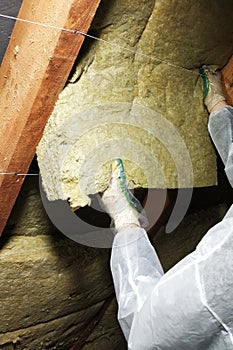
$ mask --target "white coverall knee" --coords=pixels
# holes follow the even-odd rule
[[[228,350],[233,349],[233,204],[222,221],[210,229],[198,245],[195,251],[187,256],[165,274],[155,251],[150,243],[144,228],[128,228],[116,235],[113,244],[111,260],[111,267],[119,309],[118,318],[130,350],[150,350],[155,349],[168,350]],[[226,173],[231,184],[233,179],[233,107],[224,107],[210,115],[209,132],[224,162]]]

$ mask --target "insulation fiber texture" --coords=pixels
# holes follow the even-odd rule
[[[131,188],[143,187],[148,188],[180,188],[210,186],[216,184],[216,155],[207,131],[208,114],[203,104],[202,80],[198,73],[198,67],[205,63],[215,65],[221,68],[232,54],[232,17],[233,3],[226,1],[204,1],[199,0],[183,1],[121,0],[108,0],[101,3],[90,32],[101,40],[86,38],[82,51],[79,56],[74,71],[59,98],[47,125],[37,151],[39,165],[44,187],[49,200],[70,198],[70,204],[73,209],[84,206],[90,202],[89,195],[103,191],[107,187],[110,174],[109,162],[112,158],[119,157],[123,159],[127,179]],[[219,23],[220,16],[225,19]]]

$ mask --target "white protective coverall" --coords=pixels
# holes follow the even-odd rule
[[[216,111],[211,113],[209,117],[209,122],[208,127],[210,135],[216,147],[225,166],[225,171],[229,181],[233,188],[233,106],[224,106]]]
[[[164,274],[162,267],[156,253],[147,236],[146,231],[142,228],[127,228],[115,236],[113,244],[111,260],[111,267],[119,309],[118,318],[122,329],[128,343],[128,349],[135,350],[149,350],[154,349],[169,350],[218,350],[233,349],[233,204],[222,221],[210,229],[198,245],[195,251],[187,256],[172,268]],[[233,175],[233,107],[224,107],[210,115],[209,126],[209,132],[224,162],[226,173],[232,185]]]

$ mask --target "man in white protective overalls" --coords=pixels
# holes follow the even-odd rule
[[[119,308],[118,315],[119,322],[128,344],[128,349],[135,350],[169,349],[176,350],[218,350],[233,349],[233,204],[229,210],[223,220],[208,231],[194,251],[183,259],[165,274],[156,253],[148,238],[145,229],[141,226],[140,215],[136,209],[134,200],[125,186],[125,179],[122,175],[123,166],[120,160],[114,160],[113,165],[112,177],[108,188],[102,196],[103,205],[114,221],[116,232],[113,243],[111,259],[111,269]],[[202,67],[202,74],[204,82],[204,102],[210,114],[208,128],[212,139],[225,165],[225,170],[231,186],[233,186],[233,107],[227,105],[221,86],[221,78],[220,73],[213,72],[209,67]]]

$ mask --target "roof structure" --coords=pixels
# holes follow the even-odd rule
[[[1,18],[0,25],[1,44],[0,53],[1,68],[0,75],[0,106],[1,110],[0,117],[1,128],[0,133],[0,173],[12,172],[12,176],[1,174],[0,179],[0,235],[5,226],[19,192],[25,176],[16,176],[15,171],[26,174],[35,153],[36,147],[41,138],[44,127],[53,109],[58,96],[64,86],[85,37],[74,30],[87,33],[99,4],[100,0],[34,0],[14,0],[10,1],[2,0],[0,6],[0,13],[16,16],[19,10],[19,17],[37,22],[47,23],[55,27],[50,29],[33,24],[17,21],[14,27],[14,21]],[[223,71],[223,80],[230,103],[233,104],[233,56]],[[70,29],[66,31],[61,28]]]
[[[0,76],[0,107],[1,111],[0,122],[1,126],[0,133],[0,187],[0,235],[4,228],[24,180],[25,176],[16,176],[15,172],[26,174],[35,153],[36,146],[40,140],[46,123],[52,111],[58,96],[65,84],[84,40],[85,36],[79,32],[87,33],[99,4],[100,0],[53,0],[49,1],[45,0],[24,0],[18,15],[19,18],[51,25],[49,27],[16,21],[1,67]],[[6,21],[6,28],[1,32],[5,33],[12,29]],[[16,10],[19,5],[19,1],[14,1]],[[4,174],[12,172],[12,175]]]

